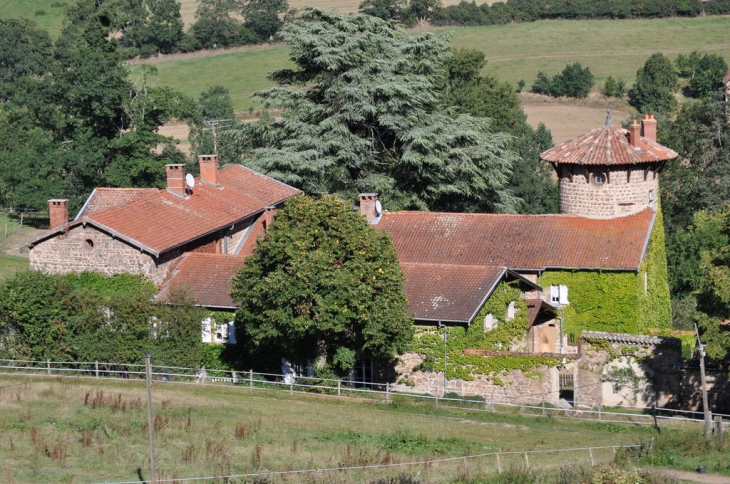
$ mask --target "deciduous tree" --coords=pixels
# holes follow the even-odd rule
[[[630,93],[630,104],[643,113],[670,113],[677,107],[677,102],[674,96],[679,87],[677,73],[671,61],[661,53],[654,53],[637,72],[636,80]]]
[[[236,336],[243,359],[260,360],[272,355],[276,364],[281,356],[293,361],[319,360],[319,373],[326,374],[332,370],[344,376],[360,358],[376,358],[388,361],[406,349],[412,337],[413,329],[403,288],[403,278],[396,254],[388,235],[370,226],[364,218],[335,196],[324,196],[319,199],[300,196],[289,200],[285,208],[277,213],[268,231],[232,282],[232,297],[242,304],[236,315]]]

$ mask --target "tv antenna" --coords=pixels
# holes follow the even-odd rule
[[[233,119],[204,119],[204,123],[207,127],[202,129],[205,131],[211,131],[213,136],[214,146],[214,154],[218,155],[217,142],[217,128],[227,128],[232,125]]]

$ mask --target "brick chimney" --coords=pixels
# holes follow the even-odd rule
[[[68,223],[68,199],[52,199],[48,200],[49,208],[50,228],[53,229]]]
[[[639,145],[641,126],[635,118],[629,128],[629,141],[631,145],[635,147]]]
[[[376,219],[379,215],[376,210],[376,204],[378,200],[378,196],[377,193],[362,193],[359,195],[360,209],[360,214],[366,217],[367,221],[371,222]]]
[[[185,195],[185,164],[168,164],[166,166],[167,188],[168,190],[180,195]]]
[[[272,205],[271,206],[267,206],[263,214],[264,219],[263,217],[264,229],[268,230],[272,222],[273,218],[276,213],[276,207]]]
[[[643,129],[643,136],[650,141],[656,142],[657,126],[657,122],[654,115],[645,115],[642,121]]]
[[[218,185],[217,181],[218,165],[217,155],[199,155],[200,179],[214,185]]]

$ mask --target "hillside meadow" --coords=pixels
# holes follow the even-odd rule
[[[656,434],[651,428],[607,423],[591,423],[440,408],[430,404],[415,404],[397,395],[392,402],[335,399],[317,395],[210,385],[153,383],[153,399],[156,452],[160,478],[198,477],[215,475],[278,472],[348,466],[412,462],[486,453],[646,443]],[[1,375],[0,380],[0,451],[4,465],[4,482],[20,483],[43,482],[118,482],[149,478],[149,459],[146,393],[143,381],[106,381],[93,379],[28,377]],[[497,471],[494,456],[432,465],[304,476],[289,475],[288,482],[366,482],[384,474],[419,474],[429,482],[451,482],[461,475],[489,475]],[[531,454],[530,463],[534,469],[556,468],[563,464],[587,464],[590,455],[586,452]],[[524,466],[524,453],[501,457],[503,469]],[[594,450],[596,461],[612,461],[612,449]]]
[[[662,52],[673,58],[680,53],[689,53],[694,50],[719,54],[730,60],[730,17],[703,17],[686,19],[560,21],[542,21],[531,23],[468,28],[434,29],[434,33],[450,35],[454,46],[475,48],[484,52],[488,62],[482,73],[492,74],[515,85],[522,78],[529,88],[538,71],[556,74],[568,63],[577,61],[590,68],[595,75],[597,84],[602,84],[609,74],[633,84],[636,72],[653,52]],[[145,61],[155,64],[159,71],[157,83],[177,89],[189,96],[196,97],[205,89],[217,83],[230,89],[237,111],[258,108],[249,97],[253,92],[271,85],[266,76],[270,71],[289,66],[287,46],[274,44],[187,58],[171,56]],[[132,77],[139,67],[131,65]]]

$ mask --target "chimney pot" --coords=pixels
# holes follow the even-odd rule
[[[185,164],[166,164],[167,188],[170,191],[180,195],[185,195]]]
[[[629,141],[630,145],[635,147],[640,145],[639,144],[641,126],[635,118],[629,128]]]
[[[217,155],[199,155],[200,179],[214,185],[217,185],[218,162]]]
[[[653,142],[657,142],[657,122],[653,115],[646,115],[642,122],[643,128],[643,136],[648,140]]]
[[[68,199],[52,199],[48,200],[49,208],[50,228],[52,229],[64,225],[68,222]]]
[[[368,222],[372,223],[371,222],[376,219],[379,215],[376,210],[376,204],[378,200],[378,193],[363,193],[359,195],[360,207],[360,214],[365,216]]]

